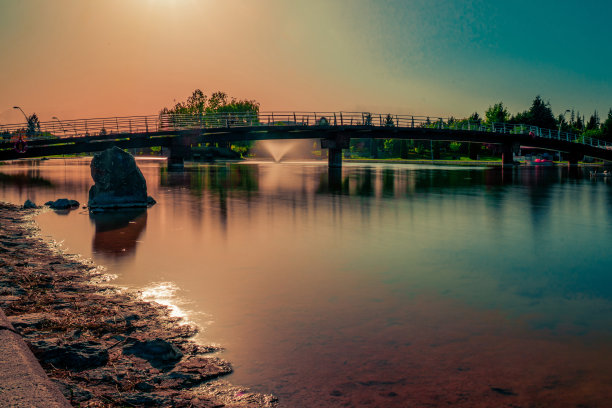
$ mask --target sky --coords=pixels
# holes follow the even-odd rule
[[[256,99],[264,111],[347,111],[464,117],[502,101],[512,114],[527,109],[537,94],[550,103],[555,115],[572,108],[588,116],[596,109],[603,118],[612,106],[612,1],[581,2],[558,0],[469,1],[449,0],[121,0],[0,0],[0,124],[23,122],[23,115],[12,106],[19,106],[28,114],[37,113],[41,120],[140,115],[151,115],[188,97],[196,88],[208,95],[219,89],[237,98]]]

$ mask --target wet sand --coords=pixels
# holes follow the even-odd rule
[[[273,407],[277,405],[276,397],[255,393],[216,379],[232,372],[231,364],[217,356],[218,348],[196,344],[191,338],[196,334],[197,328],[171,316],[167,307],[141,300],[138,293],[115,287],[101,269],[75,255],[63,254],[57,247],[41,238],[33,218],[39,210],[28,210],[0,202],[0,306],[37,357],[50,378],[54,381],[73,405],[85,407],[136,406],[215,407]]]

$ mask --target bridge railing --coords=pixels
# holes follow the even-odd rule
[[[242,127],[274,127],[278,126],[305,127],[371,127],[420,128],[459,131],[486,132],[505,134],[521,134],[530,135],[535,138],[544,138],[579,143],[599,148],[612,150],[612,143],[584,136],[522,124],[498,123],[488,123],[480,121],[458,120],[450,118],[427,116],[381,114],[366,112],[304,112],[290,111],[276,112],[243,112],[188,114],[164,114],[144,116],[112,117],[40,122],[40,128],[33,132],[27,132],[27,124],[23,123],[4,125],[0,125],[0,140],[4,142],[24,135],[28,140],[41,139],[55,139],[109,135],[118,138],[128,138],[132,135],[153,133],[192,130],[220,129]]]

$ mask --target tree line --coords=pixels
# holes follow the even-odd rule
[[[484,121],[488,123],[502,123],[523,124],[537,126],[543,128],[573,133],[597,139],[612,141],[612,107],[608,112],[607,117],[602,122],[596,109],[586,121],[585,116],[573,110],[567,110],[556,117],[553,113],[550,102],[544,102],[539,94],[534,99],[531,105],[527,110],[511,115],[502,102],[497,103],[487,109],[484,115]],[[471,120],[480,121],[479,113],[474,113],[470,118]],[[569,121],[566,116],[569,112]]]

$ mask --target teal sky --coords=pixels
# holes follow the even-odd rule
[[[481,115],[488,106],[502,100],[512,113],[526,109],[537,94],[550,101],[555,114],[573,108],[588,116],[596,109],[603,117],[612,106],[612,2],[521,1],[466,1],[264,0],[94,0],[88,1],[0,0],[0,123],[19,121],[21,114],[11,108],[19,104],[27,113],[37,112],[42,119],[99,116],[153,114],[177,100],[184,100],[196,87],[208,94],[219,89],[237,97],[259,100],[262,110],[349,110],[463,117],[477,110]]]

